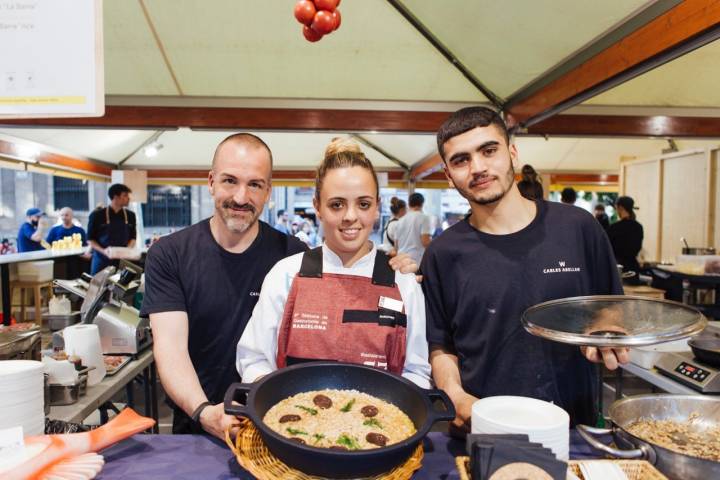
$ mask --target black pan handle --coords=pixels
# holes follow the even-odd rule
[[[253,384],[237,383],[233,383],[226,392],[224,399],[224,409],[226,414],[245,417],[249,418],[246,405],[238,404],[233,403],[237,397],[237,393],[244,393],[246,399],[249,392],[251,391]]]
[[[431,408],[429,415],[432,424],[440,421],[450,421],[456,418],[456,411],[453,403],[443,390],[435,389],[430,390],[424,390],[431,403]],[[444,407],[444,411],[436,410],[433,401],[440,400]]]

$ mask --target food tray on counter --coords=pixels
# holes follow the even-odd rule
[[[113,376],[132,360],[134,356],[116,355],[105,355],[104,359],[106,370],[106,376]]]
[[[237,459],[239,465],[249,472],[256,478],[262,480],[282,480],[290,478],[297,480],[322,480],[323,477],[309,475],[288,466],[278,459],[268,450],[253,423],[245,419],[241,419],[236,437],[234,441],[230,438],[230,430],[226,430],[226,442]],[[384,474],[372,477],[364,477],[368,480],[403,480],[410,479],[415,471],[419,469],[424,455],[421,443],[405,463]]]
[[[612,462],[618,466],[625,474],[629,480],[668,480],[668,478],[661,473],[652,465],[648,462],[643,460],[592,460],[572,461],[568,462],[568,469],[572,471],[580,480],[585,480],[580,469],[580,463],[585,462],[593,462],[597,461]],[[459,474],[460,480],[472,480],[469,473],[470,457],[466,456],[460,456],[456,458],[456,464]]]

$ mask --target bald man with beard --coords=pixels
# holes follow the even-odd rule
[[[256,303],[264,276],[279,259],[305,250],[305,246],[298,240],[283,234],[258,219],[271,194],[272,155],[266,144],[259,138],[249,134],[236,134],[227,138],[217,147],[208,179],[209,190],[215,204],[215,211],[212,217],[161,239],[149,249],[146,265],[146,291],[141,314],[150,318],[154,339],[154,353],[160,377],[174,410],[173,433],[200,433],[204,431],[220,438],[234,419],[224,413],[222,399],[229,385],[240,380],[235,367],[235,348]]]

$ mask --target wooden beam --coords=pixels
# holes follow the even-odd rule
[[[155,106],[107,106],[104,117],[27,119],[0,119],[0,124],[23,126],[70,127],[95,127],[133,129],[165,129],[187,127],[200,129],[259,130],[302,130],[369,132],[402,132],[435,133],[451,113],[448,112],[370,110],[255,108],[170,107]]]
[[[33,163],[43,164],[73,171],[85,172],[97,175],[107,176],[111,176],[112,166],[99,162],[60,154],[46,150],[43,145],[33,142],[16,142],[0,139],[0,156],[5,156],[16,159],[21,159],[23,156],[23,147],[31,146],[36,152],[32,157]]]
[[[436,153],[419,162],[410,168],[410,179],[413,181],[421,180],[438,172],[444,176],[441,170],[443,161],[439,154]]]
[[[551,184],[585,184],[606,185],[610,184],[617,185],[619,181],[619,175],[615,174],[603,174],[581,173],[559,173],[557,174],[550,174],[550,180]]]
[[[209,169],[158,169],[154,170],[147,170],[147,177],[150,179],[180,179],[184,180],[193,179],[207,179],[209,171]],[[306,180],[315,181],[315,170],[273,170],[272,175],[272,180]],[[404,172],[397,170],[387,171],[389,181],[401,181],[404,177]]]
[[[624,75],[629,75],[625,80],[649,70],[686,52],[680,50],[683,45],[709,32],[715,34],[720,24],[720,0],[703,1],[699,0],[688,0],[679,4],[609,47],[528,97],[508,106],[508,113],[523,125],[529,125],[551,113],[559,106],[566,109],[573,105],[573,98],[579,103],[583,101],[582,94],[589,92],[596,94],[612,86],[609,82]]]
[[[527,128],[527,134],[536,135],[587,136],[606,136],[675,137],[720,137],[720,118],[714,117],[683,117],[661,116],[625,116],[603,115],[557,115]]]
[[[605,115],[557,115],[529,127],[517,135],[583,136],[616,137],[656,137],[715,138],[720,137],[720,118],[712,117],[645,116]],[[416,181],[420,180],[439,171],[442,167],[442,160],[438,153],[412,166],[410,173],[410,178]]]

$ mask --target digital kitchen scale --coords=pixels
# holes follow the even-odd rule
[[[691,352],[683,352],[681,353],[667,353],[662,355],[658,360],[655,366],[659,372],[687,386],[703,393],[713,394],[714,393],[720,393],[720,368],[714,367],[698,361]]]

